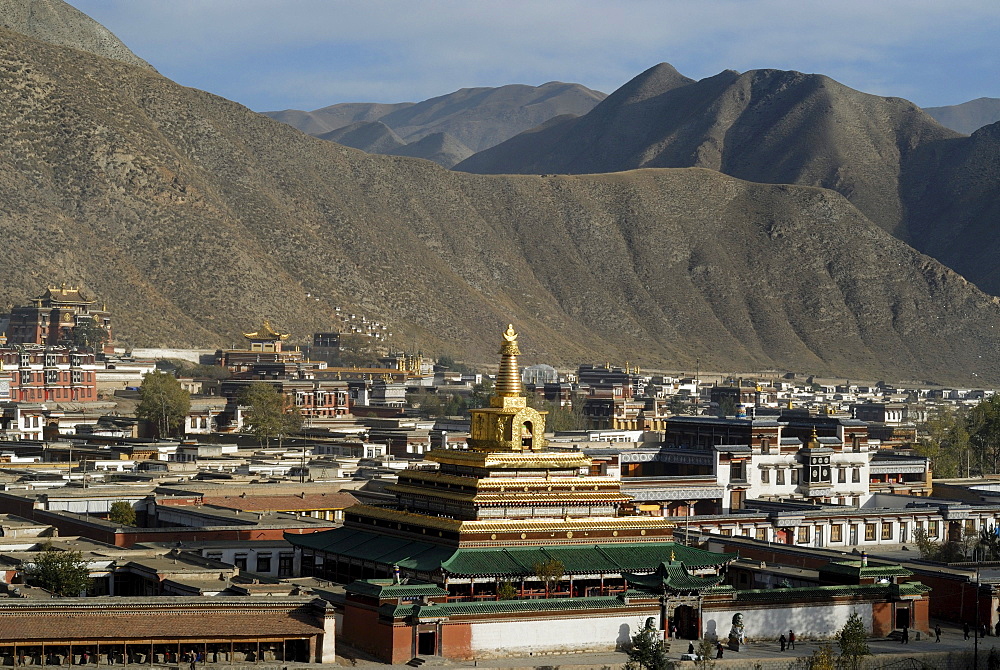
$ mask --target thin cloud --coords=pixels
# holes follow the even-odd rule
[[[338,102],[420,100],[464,87],[569,80],[609,92],[654,63],[669,61],[683,73],[698,79],[728,69],[779,68],[824,73],[862,91],[911,97],[920,104],[950,104],[985,95],[998,96],[995,73],[1000,65],[994,38],[1000,28],[1000,4],[969,0],[948,3],[894,0],[804,3],[800,0],[682,1],[518,1],[479,3],[437,0],[413,3],[379,1],[275,0],[69,0],[72,4],[108,27],[141,56],[177,82],[210,90],[259,110],[295,107],[311,109]]]

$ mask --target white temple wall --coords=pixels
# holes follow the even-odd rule
[[[471,625],[471,649],[477,656],[504,655],[533,652],[542,653],[569,651],[579,652],[593,650],[597,651],[612,650],[628,642],[651,615],[658,624],[659,617],[658,611],[650,610],[649,614],[637,615],[558,619],[513,620],[477,623]]]
[[[814,605],[799,604],[793,607],[786,606],[761,609],[746,608],[705,611],[703,615],[703,630],[706,636],[727,638],[732,627],[732,617],[737,613],[743,614],[745,636],[749,639],[776,639],[783,633],[787,636],[790,629],[795,631],[797,638],[829,638],[836,635],[853,612],[857,612],[869,633],[873,630],[873,608],[871,603],[846,603],[842,604],[818,603]]]

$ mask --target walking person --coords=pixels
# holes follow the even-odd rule
[[[790,629],[788,637],[788,645],[789,649],[795,649],[795,635],[794,631]]]
[[[963,625],[964,640],[968,640],[969,639],[970,629],[968,622],[964,622]]]
[[[780,652],[784,652],[786,648],[786,638],[784,634],[782,633],[779,638],[780,648]]]
[[[936,639],[935,642],[940,644],[941,629],[939,624],[936,624],[934,630]]]
[[[717,653],[716,658],[718,659],[722,659],[724,650],[723,646],[720,641],[717,644]]]
[[[908,626],[904,626],[902,634],[901,644],[908,644],[909,638]]]
[[[695,651],[693,643],[694,642],[689,643],[688,652],[688,654],[693,654],[696,652]]]

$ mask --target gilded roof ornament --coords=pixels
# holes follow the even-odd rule
[[[244,333],[244,337],[250,340],[285,340],[291,335],[288,333],[280,333],[273,328],[269,319],[264,319],[261,327],[256,332]]]

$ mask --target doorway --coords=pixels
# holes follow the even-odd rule
[[[432,631],[427,632],[422,632],[418,633],[417,648],[417,654],[421,656],[436,655],[436,633]]]
[[[698,620],[697,614],[695,610],[692,606],[682,605],[675,608],[672,623],[677,626],[678,636],[681,639],[695,640],[699,639]]]
[[[911,624],[910,619],[910,613],[909,608],[897,608],[895,614],[895,628],[900,629],[905,628],[909,628]]]

